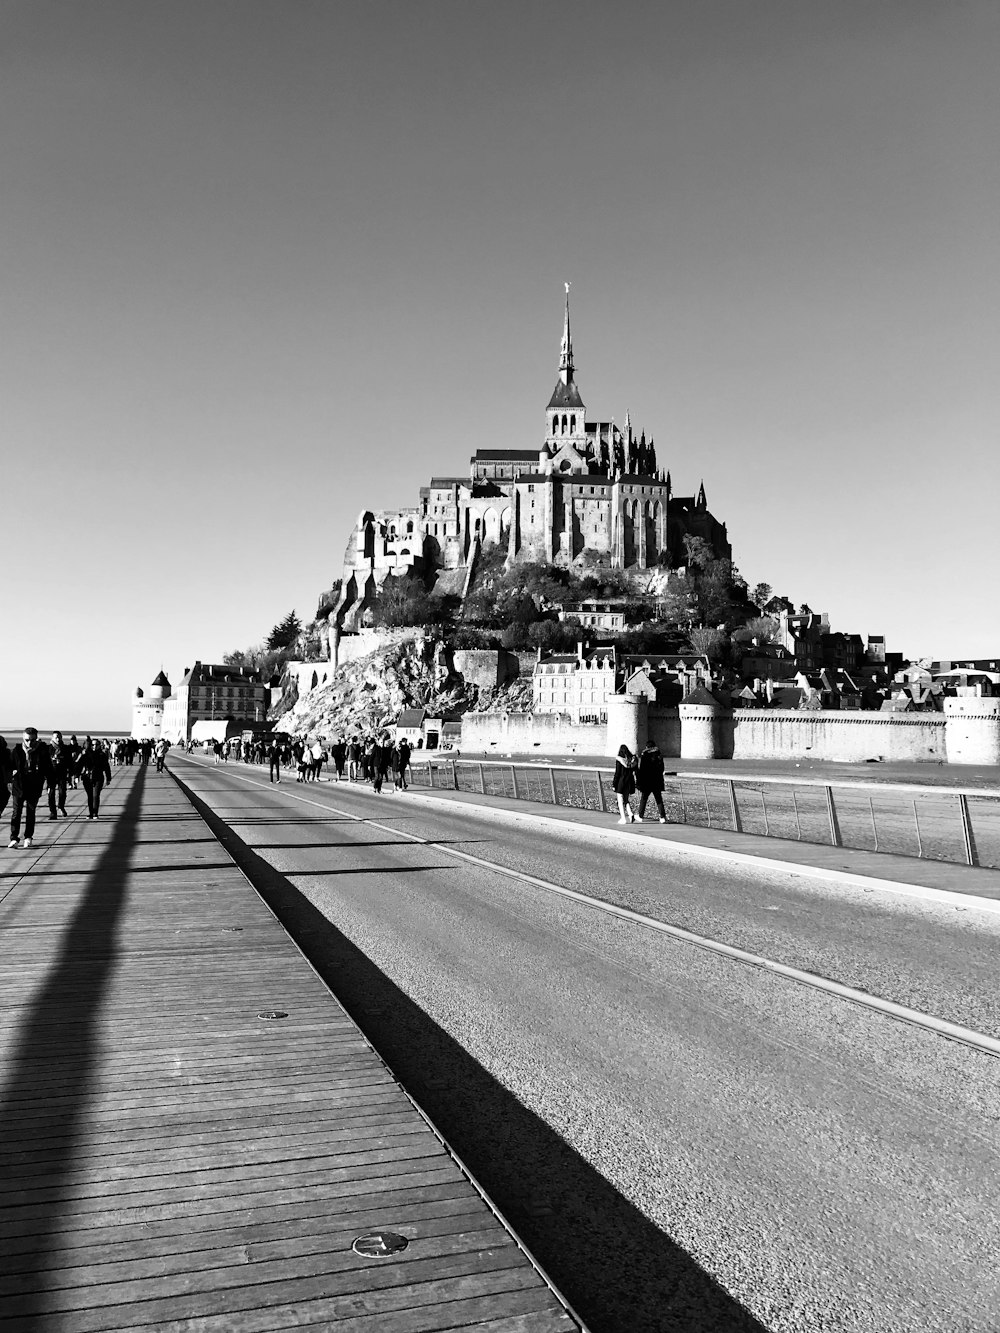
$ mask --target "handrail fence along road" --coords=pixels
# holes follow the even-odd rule
[[[839,784],[781,778],[743,777],[732,778],[670,775],[665,778],[664,803],[669,822],[735,832],[1000,869],[1000,799],[996,795],[939,788],[920,789],[886,784]],[[435,760],[414,756],[410,771],[413,785],[611,813],[617,811],[611,769],[452,758]],[[647,805],[646,817],[658,817],[654,801]]]

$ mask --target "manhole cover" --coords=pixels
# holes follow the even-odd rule
[[[362,1257],[386,1257],[403,1251],[408,1245],[407,1239],[399,1233],[388,1231],[378,1231],[362,1234],[355,1239],[351,1248]]]
[[[273,1010],[258,1012],[258,1019],[267,1021],[274,1020],[283,1019],[288,1017],[288,1013],[284,1011]]]

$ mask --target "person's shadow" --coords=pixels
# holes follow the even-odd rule
[[[88,875],[45,980],[33,998],[13,1044],[0,1096],[3,1113],[3,1142],[0,1151],[0,1248],[11,1248],[14,1236],[30,1242],[31,1264],[20,1258],[21,1275],[4,1283],[4,1294],[16,1295],[18,1329],[49,1327],[44,1309],[44,1278],[22,1270],[47,1268],[49,1246],[63,1209],[66,1180],[75,1167],[88,1100],[94,1083],[97,1064],[97,1029],[106,990],[116,961],[116,933],[128,886],[128,878],[147,769],[140,766],[105,847]],[[35,889],[30,875],[22,890],[29,894]]]

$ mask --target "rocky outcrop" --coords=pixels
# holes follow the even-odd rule
[[[394,725],[400,713],[407,708],[425,708],[431,716],[461,715],[471,710],[506,709],[523,711],[531,705],[531,680],[519,679],[497,689],[486,689],[447,670],[448,655],[418,633],[399,642],[376,648],[372,653],[339,667],[332,680],[271,714],[278,730],[298,735],[318,735],[326,738],[373,733]]]

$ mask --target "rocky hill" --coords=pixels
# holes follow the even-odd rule
[[[523,678],[497,691],[483,691],[444,669],[435,654],[433,645],[415,633],[413,637],[375,650],[367,656],[340,666],[332,681],[290,704],[288,699],[272,713],[276,730],[330,739],[377,732],[394,724],[404,708],[425,707],[431,716],[452,716],[490,708],[525,709],[531,706],[531,680]]]

